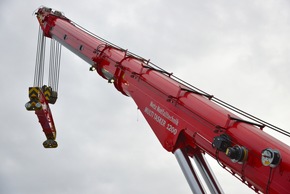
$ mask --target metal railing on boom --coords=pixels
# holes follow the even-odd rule
[[[160,72],[165,72],[163,73],[176,81],[180,84],[191,89],[192,91],[193,92],[198,93],[210,98],[208,99],[224,107],[257,123],[263,126],[263,127],[267,127],[286,136],[290,137],[290,132],[289,132],[278,127],[265,121],[254,116],[230,104],[223,101],[196,87],[181,79],[177,77],[172,73],[168,73],[167,71],[153,63],[136,54],[129,51],[127,51],[128,54],[141,59],[144,61],[148,61],[147,65],[159,71]],[[97,35],[91,32],[79,25],[71,21],[72,24],[84,31],[90,35],[104,42],[110,46],[112,46],[120,50],[126,50],[116,45]]]

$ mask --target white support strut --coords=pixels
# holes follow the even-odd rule
[[[194,194],[204,194],[206,193],[199,179],[199,178],[195,172],[195,171],[186,153],[180,149],[177,149],[174,153],[179,164],[183,172],[184,176],[185,176],[190,187],[193,193]]]
[[[203,180],[207,187],[206,187],[210,193],[215,194],[222,194],[224,193],[216,178],[213,173],[208,164],[202,153],[198,150],[193,157],[194,160],[193,160],[197,168],[198,169],[195,169],[190,160],[185,150],[177,149],[174,153],[182,170],[193,193],[194,194],[202,194],[206,193],[206,191],[200,180],[201,177]],[[196,172],[198,170],[201,176],[200,178]]]
[[[205,182],[210,192],[216,194],[220,194],[224,193],[221,187],[216,178],[204,156],[201,152],[197,152],[194,156],[193,158],[195,163]]]

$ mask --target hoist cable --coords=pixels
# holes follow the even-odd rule
[[[44,70],[45,54],[46,39],[43,35],[41,41],[41,49],[40,62],[39,77],[39,82],[38,86],[41,87],[43,84]]]
[[[36,58],[35,65],[34,80],[34,86],[37,86],[38,80],[37,76],[37,72],[40,70],[38,70],[39,66],[39,62],[38,64],[39,58],[39,53],[40,47],[39,49],[40,39],[40,30],[39,28],[38,36],[37,47]]]
[[[57,69],[58,63],[58,59],[59,51],[58,44],[56,41],[55,44],[56,42],[55,47],[55,52],[54,65],[55,63],[54,70],[54,87],[53,85],[54,91],[56,91],[57,85],[57,73],[58,73],[57,71],[58,67]]]
[[[55,86],[54,88],[55,82],[55,70],[56,72],[55,68],[56,64],[55,59],[57,51],[56,50],[56,43],[54,39],[53,41],[53,55],[52,62],[53,60],[52,66],[53,64],[52,69],[52,86],[53,90],[55,90]]]
[[[53,91],[57,91],[58,89],[59,76],[60,66],[61,50],[61,46],[58,42],[53,39],[51,39],[50,48],[49,69],[48,81],[48,85],[52,87]],[[39,28],[37,45],[36,58],[35,66],[34,79],[34,84],[32,84],[36,87],[42,87],[43,84],[45,59],[46,39],[43,33],[43,31],[40,26]]]
[[[55,59],[57,54],[56,43],[55,45],[55,40],[52,40],[53,44],[54,42],[53,47],[53,52],[54,50],[52,61],[53,61],[52,64],[53,65],[52,68],[53,70],[51,75],[52,77],[52,82],[51,86],[53,91],[55,91],[55,68],[56,64]]]
[[[56,70],[56,82],[55,91],[58,91],[59,77],[60,71],[60,67],[61,53],[61,43],[60,45],[57,41],[58,52],[57,54],[57,58],[56,65],[57,63]]]
[[[228,109],[245,117],[271,129],[284,135],[290,137],[290,132],[289,132],[269,123],[252,115],[241,110],[217,98],[190,84],[175,76],[171,74],[168,76],[176,81],[181,84],[200,93],[205,96],[211,96],[211,100],[216,103]],[[98,36],[79,25],[71,21],[72,24],[94,37],[104,42],[108,45],[115,47],[115,48],[124,50],[126,50]],[[148,65],[156,68],[162,71],[162,72],[166,72],[165,70],[151,62],[133,53],[128,51],[127,54],[145,60],[143,61],[148,61]]]
[[[54,42],[55,44],[54,40],[51,41],[52,45],[52,49],[53,47],[51,55],[52,56],[51,61],[51,69],[52,69],[51,73],[50,77],[51,75],[51,81],[50,85],[52,88],[53,91],[54,89],[54,78],[55,66],[54,68],[55,64],[55,46]]]
[[[39,65],[40,58],[41,42],[41,38],[43,35],[41,27],[39,26],[38,38],[37,45],[36,59],[35,66],[34,81],[34,86],[38,86],[39,74],[39,67],[40,63]]]
[[[44,70],[45,52],[45,46],[46,40],[40,27],[39,33],[37,49],[36,63],[35,66],[34,82],[34,86],[41,87],[43,82]]]
[[[58,50],[57,46],[58,46],[56,41],[53,42],[55,42],[54,49],[55,49],[54,52],[55,50],[54,56],[54,60],[53,58],[54,62],[54,66],[53,77],[53,90],[56,91],[56,77],[57,69],[56,71],[57,67],[56,69],[57,63],[57,61],[56,61],[58,54]]]
[[[61,47],[61,46],[58,42],[53,39],[51,40],[50,53],[49,71],[49,79],[48,83],[52,90],[57,92],[58,90],[59,77],[60,65]]]
[[[54,54],[54,41],[52,38],[50,45],[50,54],[49,69],[49,76],[48,85],[50,86],[52,85],[53,77],[52,79],[53,68],[54,64],[53,66],[54,60],[53,62]]]

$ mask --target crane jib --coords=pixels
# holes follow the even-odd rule
[[[59,76],[60,47],[58,43],[67,48],[91,65],[90,70],[95,71],[123,94],[132,98],[157,137],[161,145],[168,151],[174,153],[186,177],[193,192],[204,192],[204,184],[200,182],[196,171],[200,172],[208,189],[213,193],[222,193],[222,190],[205,159],[202,155],[207,154],[215,159],[224,169],[228,171],[257,193],[289,193],[290,161],[289,146],[263,131],[263,127],[268,127],[285,135],[290,136],[289,132],[281,129],[247,113],[185,82],[147,60],[137,55],[115,45],[93,34],[65,17],[61,12],[44,7],[40,7],[36,13],[40,26],[39,44],[37,48],[37,55],[34,86],[29,88],[29,96],[30,100],[26,105],[27,110],[34,111],[37,115],[47,139],[44,143],[44,147],[55,147],[55,137],[56,131],[48,103],[55,103],[57,96],[57,84]],[[51,49],[51,75],[48,87],[43,84],[44,41],[48,38],[55,40]],[[188,157],[193,157],[196,164],[197,169],[189,163]]]

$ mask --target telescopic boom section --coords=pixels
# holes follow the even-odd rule
[[[193,88],[174,79],[172,74],[156,67],[146,60],[106,41],[85,30],[68,19],[59,12],[43,7],[35,13],[45,36],[54,39],[90,64],[92,70],[96,69],[98,74],[114,85],[121,93],[132,98],[135,102],[154,132],[162,145],[167,151],[175,153],[180,150],[189,156],[194,157],[206,153],[216,159],[222,167],[257,192],[270,193],[289,193],[290,185],[290,147],[266,133],[262,130],[264,126],[258,126],[254,123],[246,121],[237,115],[218,105],[212,100],[213,96],[203,94]]]

